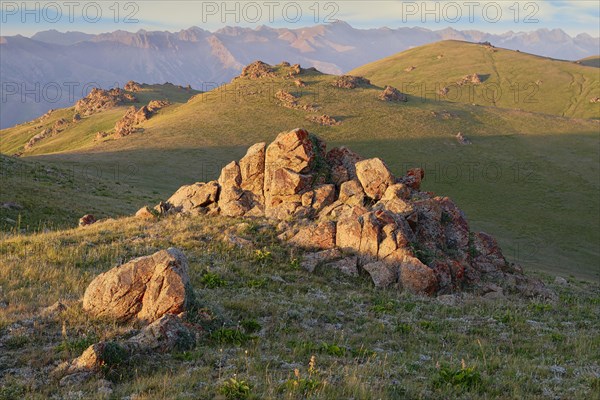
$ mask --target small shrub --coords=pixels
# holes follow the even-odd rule
[[[342,357],[346,354],[346,348],[340,346],[335,344],[329,344],[323,341],[320,347],[321,352],[331,355],[331,356]]]
[[[558,333],[552,333],[551,336],[551,340],[556,343],[559,343],[564,341],[565,339],[565,335]]]
[[[415,257],[419,259],[423,264],[428,265],[432,263],[436,259],[436,255],[433,251],[426,247],[421,246],[421,244],[417,242],[413,242],[409,244],[409,245]]]
[[[535,312],[540,313],[546,312],[552,310],[552,306],[550,304],[540,303],[530,303],[528,307],[531,310]]]
[[[371,309],[375,314],[393,314],[397,311],[398,304],[396,301],[384,299],[385,298],[378,298],[374,300],[374,303]]]
[[[129,353],[126,348],[115,342],[106,342],[102,351],[100,369],[105,378],[114,381],[122,380],[127,373],[125,366],[129,358]]]
[[[10,350],[16,350],[21,348],[25,346],[25,345],[29,343],[29,337],[25,335],[15,335],[17,336],[12,336],[5,340],[5,346]]]
[[[252,319],[245,319],[247,320],[243,320],[240,324],[246,333],[250,334],[255,333],[261,330],[263,328],[262,327],[256,320]]]
[[[55,348],[58,352],[66,351],[73,356],[78,356],[82,354],[84,350],[90,346],[98,341],[97,335],[90,335],[82,337],[73,339],[65,340]]]
[[[129,352],[124,347],[119,344],[115,342],[106,342],[104,348],[102,352],[102,364],[106,367],[111,368],[119,366],[123,364],[128,360],[129,356]]]
[[[469,233],[468,249],[469,255],[473,258],[477,257],[479,254],[475,246],[474,241],[474,236],[472,232]]]
[[[398,323],[395,328],[396,332],[398,332],[402,334],[407,334],[411,332],[412,330],[412,326],[406,323]]]
[[[229,344],[237,346],[241,346],[251,340],[256,338],[245,333],[238,329],[225,328],[221,328],[211,333],[210,338],[220,344]]]
[[[203,275],[201,279],[201,283],[207,288],[215,288],[220,287],[226,285],[226,281],[218,276],[219,275],[212,273],[208,272]]]
[[[219,393],[227,399],[236,400],[242,400],[247,399],[251,396],[252,385],[244,380],[238,380],[235,378],[231,378],[223,384],[219,389]]]

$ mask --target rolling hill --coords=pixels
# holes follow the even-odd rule
[[[426,170],[425,189],[448,195],[461,204],[475,228],[493,233],[511,258],[533,268],[549,271],[564,271],[590,278],[594,276],[599,255],[598,244],[598,121],[567,118],[515,110],[427,100],[412,96],[407,103],[383,102],[378,97],[384,88],[366,84],[353,89],[341,89],[331,85],[338,78],[307,69],[294,76],[292,67],[279,65],[264,78],[241,77],[213,91],[193,96],[186,103],[175,103],[141,124],[142,131],[118,139],[111,135],[97,140],[97,129],[110,129],[128,108],[123,106],[85,117],[73,127],[43,141],[23,153],[22,162],[35,162],[61,169],[92,170],[103,179],[121,183],[109,173],[117,167],[133,177],[127,190],[131,196],[130,202],[115,209],[109,204],[84,203],[90,210],[95,209],[101,215],[120,215],[122,210],[131,213],[144,204],[154,204],[166,198],[182,184],[215,179],[227,161],[241,157],[247,145],[260,141],[270,141],[277,133],[296,127],[305,127],[334,145],[347,145],[366,156],[379,156],[386,160],[394,173],[401,175],[410,167],[421,166]],[[37,121],[1,131],[2,153],[7,154],[23,151],[23,146],[36,132]],[[30,208],[35,206],[26,186],[2,193],[2,202],[11,202],[14,197],[30,198]],[[339,124],[327,127],[310,120],[323,114],[333,117]],[[296,96],[293,106],[275,98],[280,89]],[[50,126],[63,114],[72,116],[73,108],[54,112],[47,121]],[[461,145],[455,137],[460,131],[473,145]],[[293,82],[300,78],[306,85],[298,88]],[[39,226],[39,221],[30,221],[30,229]],[[23,209],[22,214],[30,213],[32,209]],[[73,215],[73,224],[80,215]]]
[[[577,61],[577,63],[583,65],[598,68],[600,68],[600,56],[592,56]]]
[[[576,118],[598,118],[600,114],[600,104],[590,103],[590,99],[600,96],[600,77],[597,70],[571,62],[552,59],[486,45],[457,41],[445,41],[415,48],[352,70],[350,74],[365,76],[378,85],[390,84],[410,94],[440,100],[524,110]],[[462,83],[463,78],[476,73],[482,82],[477,84]],[[439,93],[444,88],[448,89],[446,94]]]
[[[270,63],[277,63],[283,60],[317,68],[322,71],[334,74],[344,73],[365,63],[372,62],[413,47],[448,39],[472,41],[489,41],[499,46],[554,57],[573,60],[596,54],[600,39],[583,34],[572,37],[560,29],[540,29],[529,32],[508,32],[501,34],[491,34],[475,30],[461,31],[450,28],[435,30],[413,27],[357,29],[342,21],[294,29],[262,26],[255,29],[236,26],[228,26],[213,32],[195,26],[178,32],[140,30],[134,33],[121,30],[93,35],[76,32],[41,31],[29,38],[20,35],[0,37],[0,63],[2,88],[7,94],[0,113],[0,129],[30,120],[52,108],[67,107],[70,101],[68,84],[77,83],[75,94],[81,95],[82,88],[89,84],[106,88],[132,80],[143,82],[172,82],[205,90],[204,85],[221,84],[239,74],[243,66],[257,59]],[[38,84],[49,94],[36,99],[31,95],[21,96],[21,91],[34,89]]]

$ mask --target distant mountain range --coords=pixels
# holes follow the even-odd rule
[[[256,28],[228,27],[212,32],[196,27],[172,33],[164,31],[113,32],[94,35],[80,32],[60,32],[53,30],[40,32],[29,38],[19,35],[0,38],[0,67],[2,86],[2,109],[0,113],[0,129],[34,118],[52,108],[64,107],[82,97],[84,89],[94,86],[108,87],[117,84],[122,86],[128,80],[151,83],[170,82],[202,90],[228,81],[239,73],[243,66],[257,59],[270,63],[286,61],[316,68],[327,73],[340,74],[362,65],[413,47],[448,39],[478,42],[488,41],[497,46],[555,58],[575,60],[596,55],[600,46],[600,39],[583,34],[572,37],[559,29],[541,29],[530,32],[491,34],[473,30],[459,31],[450,28],[434,31],[422,28],[400,28],[356,29],[343,21],[330,24],[295,29],[260,27]],[[34,91],[23,97],[24,91]]]

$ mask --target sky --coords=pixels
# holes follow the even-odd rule
[[[117,30],[136,31],[141,29],[176,31],[194,26],[213,31],[226,26],[245,26],[255,28],[261,25],[294,28],[343,20],[356,28],[403,27],[420,27],[436,30],[450,27],[459,30],[477,30],[492,33],[531,31],[543,28],[552,29],[559,28],[573,36],[584,32],[596,38],[600,35],[600,2],[596,0],[561,0],[455,1],[451,0],[433,1],[382,0],[362,1],[355,0],[335,1],[199,1],[195,0],[93,1],[41,1],[29,2],[0,0],[0,36],[19,35],[30,36],[42,30],[77,31],[89,33],[99,33]]]

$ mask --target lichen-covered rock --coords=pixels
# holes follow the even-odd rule
[[[178,314],[186,310],[194,296],[189,281],[187,260],[182,252],[173,248],[155,253],[150,256],[140,257],[97,276],[86,289],[83,300],[83,309],[91,315],[98,317],[106,317],[120,321],[136,319],[146,322],[152,322],[166,314]]]
[[[329,249],[316,252],[309,252],[304,254],[301,261],[301,266],[309,272],[314,272],[314,271],[318,265],[322,264],[338,259],[342,258],[342,253],[337,249]]]
[[[431,295],[437,290],[437,280],[435,274],[431,268],[424,264],[418,259],[415,257],[405,256],[400,266],[400,282],[403,288],[414,293]]]
[[[311,137],[307,131],[301,129],[297,129],[290,132],[282,133],[266,148],[264,182],[265,210],[268,214],[271,208],[275,208],[286,202],[284,206],[278,208],[283,211],[284,215],[292,215],[301,202],[301,198],[290,201],[286,201],[286,196],[300,195],[311,189],[311,185],[314,181],[314,173],[313,169],[316,160],[324,151],[324,147],[318,139]]]
[[[396,282],[398,276],[397,269],[397,265],[392,264],[384,261],[377,261],[375,262],[369,263],[363,266],[363,269],[368,272],[376,287],[382,288],[386,288],[390,286]]]
[[[388,168],[382,160],[378,158],[373,158],[366,160],[360,161],[355,164],[357,176],[367,196],[375,200],[381,199],[388,187],[396,182]]]
[[[336,246],[336,224],[331,221],[322,221],[316,224],[313,224],[300,228],[299,232],[289,240],[290,243],[298,247],[305,249],[330,249]]]
[[[168,199],[167,202],[174,211],[181,212],[181,211],[188,212],[198,211],[199,208],[205,208],[216,202],[219,194],[219,185],[215,180],[207,183],[197,183],[190,185],[183,186]]]
[[[326,158],[331,170],[331,180],[338,186],[347,181],[358,179],[356,173],[356,163],[362,160],[360,156],[346,147],[332,148],[327,154]]]

